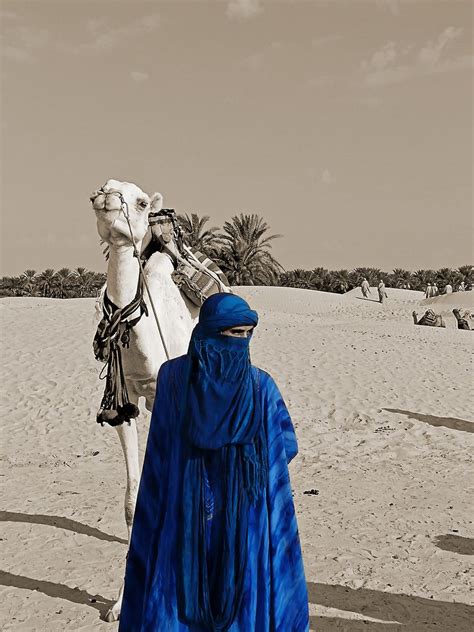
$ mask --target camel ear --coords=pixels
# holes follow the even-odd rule
[[[151,207],[152,211],[157,212],[158,212],[162,209],[163,205],[163,197],[161,193],[157,192],[156,192],[152,195],[151,200]]]

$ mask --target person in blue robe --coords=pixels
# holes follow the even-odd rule
[[[272,377],[250,363],[249,344],[258,316],[243,299],[233,294],[219,293],[211,296],[204,302],[186,355],[164,363],[160,369],[126,566],[124,595],[118,632],[307,632],[309,628],[308,597],[288,467],[298,450],[294,428],[284,401]]]

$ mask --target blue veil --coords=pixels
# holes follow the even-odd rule
[[[199,322],[193,331],[185,363],[185,379],[180,403],[182,431],[186,454],[183,478],[180,523],[178,535],[179,569],[177,576],[178,617],[185,623],[199,625],[211,631],[226,632],[235,620],[241,603],[246,563],[249,506],[258,498],[266,487],[268,474],[267,450],[256,382],[251,367],[249,348],[250,338],[240,338],[221,335],[224,329],[241,325],[257,326],[258,316],[243,299],[233,294],[219,293],[208,298],[201,308]],[[212,554],[209,549],[211,527],[206,514],[207,485],[206,466],[210,462],[220,486],[222,498],[222,512],[218,528],[213,533]]]

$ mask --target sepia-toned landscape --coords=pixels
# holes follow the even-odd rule
[[[387,288],[388,298],[384,304],[362,299],[359,289],[341,295],[293,288],[235,287],[261,315],[252,346],[253,362],[270,372],[279,384],[295,423],[300,452],[290,467],[309,591],[312,628],[318,632],[375,630],[469,632],[474,611],[470,573],[474,537],[470,507],[473,432],[472,365],[473,333],[456,329],[452,307],[473,311],[472,291],[426,300],[419,291]],[[2,630],[114,630],[118,626],[99,619],[114,601],[123,575],[127,535],[123,514],[125,471],[120,445],[114,429],[96,424],[95,418],[103,387],[98,377],[101,366],[93,358],[91,343],[96,325],[94,299],[3,298],[2,302],[2,418],[8,422],[2,440],[2,569],[0,580]],[[446,329],[414,326],[411,313],[415,308],[420,313],[430,305],[445,316]],[[141,415],[138,424],[143,452],[149,415]]]
[[[184,353],[205,292],[230,289],[245,298],[260,317],[251,344],[251,362],[272,374],[289,408],[300,447],[290,472],[306,575],[312,632],[472,632],[474,617],[473,435],[474,431],[473,82],[473,0],[67,0],[0,0],[0,214],[0,632],[117,632],[129,532],[148,431],[158,369],[164,360]]]

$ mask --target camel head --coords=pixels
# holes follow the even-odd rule
[[[127,220],[128,216],[134,240],[137,245],[142,241],[148,229],[148,212],[161,210],[163,203],[163,198],[160,193],[156,193],[151,197],[134,184],[110,179],[101,188],[93,192],[90,199],[97,218],[97,225],[99,234],[103,240],[113,247],[132,246],[132,238]]]

